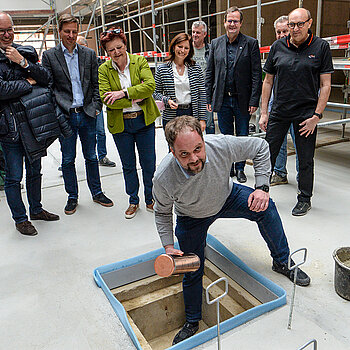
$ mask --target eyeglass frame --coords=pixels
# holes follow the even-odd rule
[[[236,25],[238,24],[242,22],[239,20],[227,20],[225,21],[231,24],[234,23],[232,24]]]
[[[116,29],[108,30],[105,31],[100,34],[104,36],[105,36],[109,33],[118,34],[116,35],[121,34],[122,30],[123,29],[117,28]]]
[[[305,21],[298,22],[296,23],[292,22],[288,22],[287,25],[290,29],[294,29],[296,25],[299,29],[300,29],[304,27],[305,23],[309,21],[311,18],[311,17],[309,18]]]
[[[6,33],[10,34],[14,33],[14,29],[13,28],[9,28],[7,29],[0,29],[0,35],[5,35]]]

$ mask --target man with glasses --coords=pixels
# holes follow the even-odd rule
[[[60,216],[48,212],[42,208],[41,199],[41,157],[46,155],[47,143],[37,140],[30,124],[29,124],[26,111],[22,103],[21,98],[31,93],[36,85],[47,88],[50,79],[49,72],[39,64],[39,58],[34,48],[30,46],[22,46],[14,43],[13,19],[6,12],[0,12],[0,142],[3,152],[5,164],[5,190],[7,202],[15,222],[16,229],[23,235],[34,236],[38,233],[36,229],[28,219],[25,206],[21,196],[21,182],[23,175],[23,165],[25,161],[26,175],[26,186],[30,217],[31,220],[57,221]],[[44,115],[37,126],[44,128],[47,121]],[[37,106],[34,102],[37,111],[42,113],[44,106]]]
[[[276,159],[285,136],[292,123],[295,134],[296,149],[298,154],[299,166],[297,203],[292,211],[292,216],[303,216],[311,209],[311,200],[313,188],[314,159],[317,125],[327,104],[331,88],[331,73],[334,73],[330,48],[327,42],[313,35],[310,29],[312,22],[311,13],[303,8],[297,8],[288,15],[290,33],[286,38],[276,41],[272,46],[264,68],[266,75],[263,86],[261,116],[259,123],[262,130],[266,131],[266,139],[269,143],[272,167],[274,167]],[[274,101],[270,112],[268,115],[268,103],[272,88],[274,89]]]
[[[76,44],[78,33],[78,19],[69,14],[63,14],[59,19],[59,34],[62,41],[56,47],[44,52],[42,60],[43,66],[49,70],[52,76],[52,85],[58,105],[67,116],[74,135],[68,138],[60,138],[62,157],[62,170],[65,187],[68,196],[68,200],[64,210],[65,214],[70,215],[75,213],[78,203],[78,184],[75,166],[76,150],[76,145],[78,134],[80,139],[85,160],[87,183],[91,193],[93,201],[105,207],[113,207],[113,202],[102,192],[99,172],[98,161],[96,155],[96,118],[102,109],[102,103],[99,95],[98,76],[98,66],[95,52],[88,48]]]
[[[220,130],[224,134],[234,135],[235,128],[237,136],[247,136],[249,133],[249,123],[250,115],[257,110],[261,93],[262,79],[261,65],[259,47],[257,40],[241,33],[240,30],[243,20],[243,12],[235,6],[228,9],[225,14],[224,23],[226,34],[213,40],[211,44],[206,76],[207,109],[218,113],[218,122]],[[244,172],[245,161],[233,163],[230,174],[232,178],[235,174],[240,184],[248,181]]]

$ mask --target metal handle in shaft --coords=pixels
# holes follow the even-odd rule
[[[298,267],[303,264],[305,263],[307,255],[307,249],[305,248],[301,248],[294,251],[294,252],[289,255],[288,262],[288,269],[290,270],[294,270],[294,280],[292,296],[288,322],[288,329],[291,329],[292,316],[294,307],[295,294],[296,290],[296,280],[298,272]],[[297,264],[291,266],[292,261],[291,257],[299,251],[304,251],[304,253],[303,260]]]
[[[206,289],[206,300],[209,305],[215,303],[216,301],[217,307],[217,325],[218,343],[218,350],[221,350],[220,330],[220,299],[222,299],[228,292],[228,283],[227,278],[223,277],[222,277],[217,280],[211,283]],[[210,288],[217,284],[221,282],[222,281],[226,282],[225,283],[225,292],[216,298],[212,300],[210,300],[209,291]]]
[[[298,349],[298,350],[302,350],[309,346],[311,344],[313,344],[313,350],[317,350],[317,340],[315,339],[313,339],[311,340]]]

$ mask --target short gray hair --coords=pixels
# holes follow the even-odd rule
[[[0,15],[3,14],[8,16],[11,22],[12,26],[14,26],[14,23],[12,18],[11,15],[3,11],[0,11]]]
[[[86,38],[82,36],[78,36],[77,39],[78,44],[88,46],[88,42]]]
[[[204,27],[204,31],[207,32],[207,26],[205,22],[200,20],[199,21],[195,21],[192,25],[192,30],[197,27],[202,26]]]
[[[288,16],[284,15],[283,15],[279,17],[274,21],[274,28],[276,29],[278,23],[282,23],[287,22],[289,21]]]

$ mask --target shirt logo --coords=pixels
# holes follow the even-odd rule
[[[308,58],[313,59],[315,58],[315,55],[312,55],[312,54],[308,56]]]

